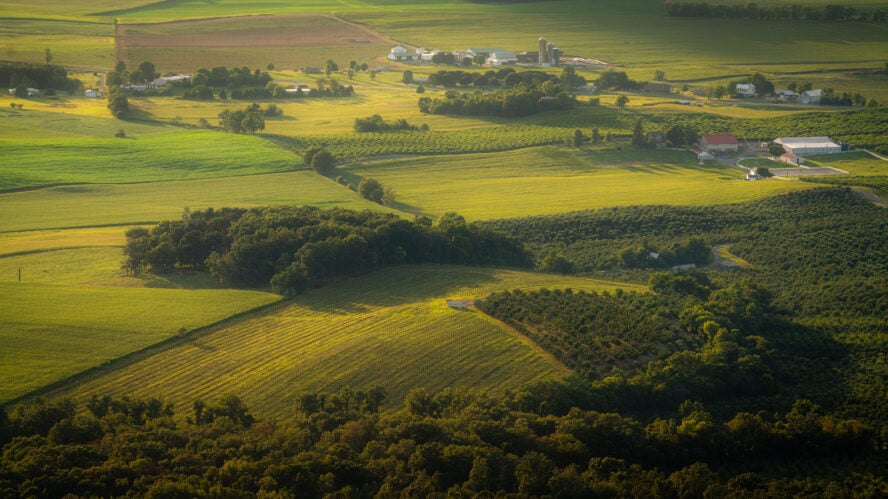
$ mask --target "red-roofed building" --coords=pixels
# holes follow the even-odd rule
[[[724,152],[738,152],[739,148],[739,144],[736,136],[729,134],[718,134],[714,135],[704,135],[700,141],[701,146],[709,152],[714,154]]]

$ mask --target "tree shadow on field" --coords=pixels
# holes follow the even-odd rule
[[[472,267],[436,264],[421,264],[419,265],[403,265],[370,273],[360,277],[342,280],[308,292],[295,298],[293,301],[314,311],[344,315],[363,312],[373,308],[392,307],[430,301],[438,298],[442,300],[454,298],[460,299],[483,298],[483,296],[452,296],[462,289],[470,289],[497,282],[498,278],[493,269],[486,267]]]

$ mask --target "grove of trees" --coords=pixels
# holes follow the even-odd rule
[[[183,268],[207,270],[228,286],[243,287],[272,286],[277,292],[288,295],[297,294],[335,277],[355,275],[402,263],[444,263],[527,267],[532,263],[521,244],[509,237],[466,221],[457,214],[446,214],[433,224],[426,220],[410,222],[389,214],[343,210],[322,210],[310,207],[278,207],[272,208],[209,210],[185,213],[181,220],[164,222],[151,229],[138,228],[127,231],[125,268],[132,273],[149,271],[163,273]]]

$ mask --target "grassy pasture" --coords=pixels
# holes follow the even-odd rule
[[[38,283],[58,285],[72,285],[143,287],[148,280],[124,275],[121,269],[123,257],[121,247],[87,247],[53,250],[10,256],[0,257],[0,282],[17,282],[19,269],[21,269],[22,283]],[[122,228],[120,235],[123,239]]]
[[[0,194],[0,213],[7,214],[0,221],[0,233],[30,230],[144,224],[180,217],[185,207],[195,210],[211,207],[238,206],[246,207],[289,204],[358,209],[386,209],[362,199],[353,192],[313,172],[303,171],[288,173],[182,181],[114,185],[108,184],[62,186],[29,191]]]
[[[50,49],[53,57],[53,63],[67,67],[74,66],[88,68],[106,68],[113,67],[115,60],[115,45],[113,28],[111,19],[36,19],[29,16],[25,18],[7,18],[2,5],[0,8],[0,60],[45,63],[45,49]]]
[[[699,205],[741,202],[810,187],[801,183],[741,181],[744,172],[716,164],[698,165],[690,153],[681,151],[579,150],[562,147],[544,147],[499,153],[382,161],[346,167],[343,171],[356,176],[373,178],[395,191],[398,201],[420,212],[434,216],[453,210],[472,220],[517,217],[605,207],[654,204]]]
[[[150,289],[43,284],[37,283],[0,282],[0,339],[4,346],[0,354],[0,400],[7,400],[130,352],[158,342],[177,333],[210,324],[237,313],[276,301],[280,298],[273,294],[249,291],[189,290]]]
[[[130,227],[99,227],[92,228],[64,230],[32,231],[0,234],[0,256],[28,253],[40,251],[70,248],[101,247],[122,247],[125,243],[124,233]]]
[[[533,381],[562,377],[569,371],[523,337],[476,312],[448,309],[444,300],[483,297],[495,290],[523,288],[615,289],[616,284],[587,279],[501,270],[430,265],[397,267],[312,291],[275,310],[163,350],[152,356],[71,388],[71,393],[80,399],[96,394],[158,395],[185,409],[196,399],[215,400],[228,393],[237,393],[257,415],[272,418],[289,415],[298,395],[307,391],[333,391],[344,387],[361,388],[384,386],[391,402],[399,402],[411,388],[426,387],[433,391],[450,386],[465,386],[479,391],[498,392]]]
[[[108,119],[104,120],[99,129],[115,128],[129,130],[125,138],[114,138],[110,132],[107,136],[84,135],[78,127],[83,118],[60,113],[1,110],[2,129],[24,123],[33,129],[41,123],[54,122],[52,126],[77,130],[80,134],[71,136],[66,132],[55,135],[44,130],[28,138],[0,139],[0,154],[16,161],[0,164],[0,190],[64,183],[117,183],[191,179],[286,171],[302,165],[299,158],[258,137],[226,134],[207,130],[192,130],[157,125],[149,134],[138,133],[146,127]]]

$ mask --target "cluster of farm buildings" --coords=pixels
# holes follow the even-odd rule
[[[823,94],[822,89],[814,89],[799,93],[789,90],[775,90],[774,95],[779,102],[795,102],[801,104],[818,104]],[[756,86],[752,83],[741,83],[735,85],[735,94],[740,97],[756,97]]]
[[[539,37],[538,42],[538,49],[533,51],[516,52],[501,48],[470,48],[463,50],[455,50],[450,53],[456,61],[460,62],[468,60],[480,64],[491,66],[516,65],[527,65],[551,67],[556,67],[563,64],[579,65],[591,67],[603,66],[607,65],[600,61],[576,57],[565,58],[563,52],[553,43],[547,41],[545,37]],[[391,49],[387,57],[391,61],[410,63],[432,62],[438,54],[445,53],[438,49],[430,50],[423,48],[412,50],[402,45],[397,45]]]
[[[822,154],[830,154],[848,151],[849,147],[847,143],[839,144],[825,136],[817,137],[778,137],[770,143],[781,146],[784,152],[775,159],[793,165],[800,165],[804,163],[803,155]],[[740,144],[736,136],[731,134],[713,134],[702,136],[699,142],[701,150],[697,151],[699,160],[714,159],[715,155],[740,152]],[[754,174],[747,179],[756,178]]]

